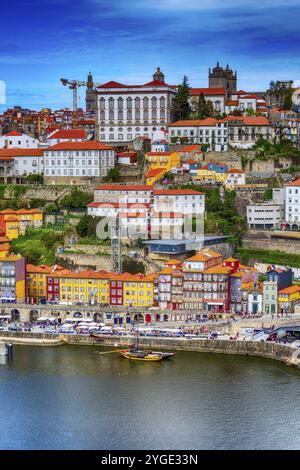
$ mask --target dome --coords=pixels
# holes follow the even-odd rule
[[[219,63],[218,61],[216,67],[213,68],[213,72],[222,72],[223,70],[221,66],[220,67]]]
[[[163,73],[161,72],[160,67],[157,67],[157,69],[153,75],[153,81],[159,80],[158,81],[164,82],[165,78]]]

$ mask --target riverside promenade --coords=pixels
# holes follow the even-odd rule
[[[288,365],[294,365],[300,368],[300,348],[295,348],[291,346],[270,342],[242,340],[218,339],[193,339],[169,337],[140,337],[139,342],[139,347],[149,349],[197,352],[216,354],[223,354],[240,355],[261,357],[281,361]],[[129,348],[134,342],[136,338],[132,335],[118,337],[114,336],[104,335],[96,339],[86,335],[55,335],[39,333],[21,332],[0,332],[0,341],[21,345],[50,346],[65,346],[69,345],[107,347],[112,349]]]

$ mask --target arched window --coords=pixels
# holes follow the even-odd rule
[[[140,111],[138,110],[136,110],[135,114],[135,118],[136,120],[140,120]]]
[[[127,109],[132,109],[132,99],[133,98],[129,97],[127,99]]]
[[[157,110],[156,109],[152,109],[152,119],[156,119],[157,117]]]
[[[113,121],[114,119],[114,112],[115,111],[111,110],[109,112],[109,120]]]
[[[100,100],[100,109],[102,109],[100,110],[105,109],[105,99],[102,97]]]
[[[140,108],[140,98],[136,97],[138,98],[135,98],[135,108],[138,109]]]
[[[118,120],[123,120],[123,112],[124,111],[120,110],[118,112]]]
[[[143,108],[146,109],[149,107],[149,99],[146,97],[144,97],[143,100]]]
[[[102,110],[100,112],[100,120],[104,120],[105,118],[105,112],[106,111]]]
[[[156,97],[152,97],[151,102],[151,104],[152,108],[157,108],[157,99]]]
[[[165,111],[166,110],[162,109],[160,111],[160,118],[163,119],[165,118]]]
[[[118,109],[123,109],[123,98],[119,97],[118,100]]]
[[[161,97],[160,100],[160,106],[161,108],[165,108],[165,103],[166,101],[164,97]]]
[[[127,120],[132,120],[132,112],[133,111],[129,110],[127,112]]]
[[[148,118],[148,110],[144,109],[143,114],[144,121],[145,120],[149,119]]]
[[[109,98],[109,107],[110,111],[112,109],[114,109],[114,99],[113,98]]]

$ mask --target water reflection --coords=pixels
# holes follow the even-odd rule
[[[15,346],[13,361],[4,364],[0,370],[0,420],[2,431],[0,437],[0,448],[37,449],[41,448],[66,449],[80,448],[87,449],[168,448],[172,449],[209,448],[221,449],[232,448],[288,448],[295,449],[300,447],[300,426],[298,418],[300,405],[297,399],[300,385],[300,371],[271,360],[245,357],[190,353],[178,353],[174,359],[159,363],[141,363],[128,361],[117,354],[99,355],[96,351],[104,351],[99,347],[75,347],[66,346],[54,348]]]

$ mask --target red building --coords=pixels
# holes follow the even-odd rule
[[[109,301],[110,305],[114,306],[123,305],[123,281],[121,280],[113,279],[110,281],[109,292]]]
[[[48,277],[47,275],[47,300],[48,302],[55,301],[59,301],[60,299],[60,279],[57,277],[49,275]]]

